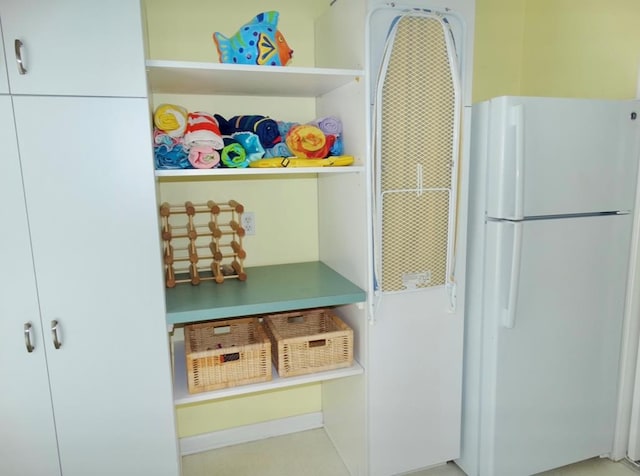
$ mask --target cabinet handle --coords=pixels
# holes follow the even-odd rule
[[[32,353],[35,348],[32,343],[31,335],[32,331],[32,326],[31,322],[28,322],[24,324],[24,331],[25,345],[28,353]]]
[[[57,320],[52,320],[51,323],[51,330],[52,334],[53,342],[55,349],[59,349],[62,345],[62,343],[58,335],[59,324]]]
[[[15,39],[14,44],[15,53],[18,70],[19,74],[22,75],[26,74],[27,72],[23,64],[22,54],[22,50],[23,44],[20,39]]]

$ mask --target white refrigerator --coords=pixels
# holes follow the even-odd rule
[[[613,444],[621,338],[638,163],[640,101],[520,97],[500,97],[472,106],[472,148],[469,211],[462,443],[461,457],[456,461],[469,476],[526,476],[611,452]]]

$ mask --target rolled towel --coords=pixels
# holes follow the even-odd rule
[[[293,154],[285,143],[280,143],[275,145],[275,146],[271,148],[266,150],[264,157],[268,158],[275,157],[291,157]]]
[[[287,135],[291,128],[295,126],[300,125],[300,123],[293,122],[277,121],[278,129],[282,138],[286,138]]]
[[[172,137],[181,137],[184,135],[187,125],[187,119],[188,113],[186,109],[180,106],[172,104],[161,104],[156,109],[154,113],[154,123],[156,127],[167,134]]]
[[[212,115],[205,112],[192,112],[188,114],[187,125],[184,137],[185,147],[189,148],[196,145],[203,145],[212,147],[218,150],[222,149],[224,145],[218,122]]]
[[[178,138],[170,136],[169,134],[159,129],[154,127],[154,134],[153,138],[154,142],[154,146],[165,145],[170,148],[174,147],[176,145],[182,145],[183,143],[182,138]]]
[[[188,160],[193,167],[199,169],[207,169],[216,167],[220,161],[220,155],[218,151],[211,146],[195,145],[190,148],[188,154]]]
[[[311,122],[310,124],[314,125],[320,129],[324,134],[328,135],[332,135],[339,136],[342,132],[342,125],[341,121],[338,117],[334,116],[326,116],[328,117],[321,118]]]
[[[247,156],[247,160],[250,162],[257,160],[263,157],[265,153],[265,150],[261,144],[257,135],[251,132],[235,132],[231,137],[240,143],[246,152]]]
[[[245,168],[249,166],[249,162],[247,159],[245,150],[239,142],[229,137],[224,137],[224,146],[220,154],[222,163],[225,166],[231,168]]]
[[[265,116],[257,115],[251,115],[235,116],[227,120],[217,113],[215,117],[220,126],[220,130],[223,135],[230,135],[236,132],[246,131],[255,133],[259,138],[260,142],[264,149],[270,148],[283,140],[278,128],[277,122]]]
[[[335,141],[335,136],[327,136],[317,127],[310,125],[299,125],[292,128],[287,136],[286,141],[288,147],[295,156],[301,158],[324,158],[328,156],[329,152]]]
[[[168,147],[165,144],[154,147],[154,156],[156,169],[183,169],[190,168],[190,164],[187,153],[182,145],[176,145],[172,147]]]
[[[335,141],[329,152],[330,156],[339,156],[343,155],[344,150],[344,146],[342,136],[333,136],[335,137]]]

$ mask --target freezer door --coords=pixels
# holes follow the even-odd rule
[[[597,100],[562,98],[502,97],[490,100],[488,119],[489,139],[487,143],[487,213],[488,217],[515,219],[532,216],[544,216],[624,210],[631,210],[634,202],[639,146],[640,100]]]
[[[481,389],[481,415],[480,456],[483,476],[525,476],[611,452],[613,442],[619,359],[632,216],[626,215],[540,220],[520,223],[492,222],[487,224],[487,263],[485,277],[486,297],[483,312],[483,369]],[[515,306],[515,312],[511,313],[508,306]]]

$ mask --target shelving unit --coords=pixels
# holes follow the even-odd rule
[[[247,281],[231,281],[220,284],[209,281],[201,282],[198,286],[180,285],[166,290],[166,318],[169,329],[187,323],[291,310],[365,303],[367,293],[321,261],[313,261],[246,268]],[[319,68],[263,67],[209,63],[147,60],[146,65],[151,88],[154,93],[177,93],[225,95],[229,94],[267,96],[317,97],[361,78],[363,71]],[[280,378],[274,368],[272,381],[235,387],[197,394],[188,394],[183,342],[179,340],[174,343],[174,400],[176,405],[214,400],[268,390],[279,389],[362,374],[364,370],[356,360],[352,367],[296,377]],[[202,177],[215,181],[216,177],[334,174],[364,173],[365,167],[361,165],[342,167],[314,167],[259,169],[214,169],[156,170],[155,174],[159,179],[181,177],[187,180]]]
[[[349,166],[258,169],[160,170],[154,171],[160,190],[175,196],[195,183],[199,192],[204,183],[214,188],[240,184],[246,176],[248,185],[259,182],[279,188],[268,213],[279,214],[279,205],[287,209],[291,229],[283,229],[279,238],[271,238],[270,244],[283,242],[288,247],[303,239],[317,244],[318,250],[304,248],[297,262],[245,268],[248,280],[241,282],[235,280],[218,284],[210,281],[194,286],[184,284],[166,290],[166,321],[169,328],[178,328],[173,338],[174,405],[201,404],[251,394],[331,381],[330,385],[317,386],[322,395],[323,423],[328,433],[353,441],[365,442],[364,428],[361,424],[364,405],[364,378],[354,378],[365,374],[366,301],[367,263],[366,189],[367,177],[364,88],[366,75],[363,69],[255,66],[183,61],[147,60],[146,67],[150,90],[159,96],[192,95],[184,100],[194,107],[201,103],[220,107],[219,114],[234,115],[233,101],[242,101],[240,115],[255,98],[262,114],[275,114],[278,102],[284,97],[295,121],[295,104],[302,104],[300,121],[331,115],[340,116],[344,126],[345,155],[354,155],[355,163]],[[194,394],[188,393],[184,348],[179,327],[187,323],[312,308],[333,307],[354,331],[354,359],[352,367],[280,379],[275,368],[271,381]],[[280,193],[291,182],[305,183],[316,180],[310,187],[317,195],[311,203],[299,201],[299,197]],[[354,467],[363,465],[364,451],[361,443],[349,444],[344,458],[346,465]],[[297,222],[291,210],[297,210],[316,221],[318,237],[306,237],[306,221]],[[364,62],[361,58],[341,59],[342,51],[335,51],[331,64],[360,67]],[[342,33],[329,25],[317,26],[323,37],[340,38]],[[345,410],[349,416],[346,431],[343,425],[346,419],[335,420],[336,410]],[[342,7],[326,11],[330,17]],[[242,192],[232,195],[243,201]],[[274,262],[284,261],[280,253]]]

